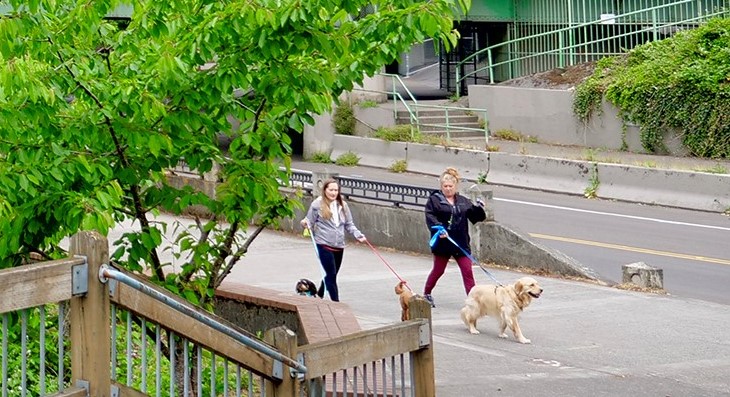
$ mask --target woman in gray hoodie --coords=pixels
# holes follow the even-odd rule
[[[325,277],[318,290],[318,296],[323,298],[325,287],[332,301],[339,301],[339,296],[337,282],[337,275],[340,269],[343,257],[345,245],[345,231],[349,232],[354,238],[361,242],[365,242],[366,238],[355,225],[349,208],[341,196],[338,182],[334,179],[326,179],[323,184],[320,196],[314,200],[310,206],[305,219],[300,222],[302,226],[309,229],[314,238],[320,262],[325,272]]]

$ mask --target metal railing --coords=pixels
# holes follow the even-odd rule
[[[410,127],[411,127],[411,139],[415,139],[417,133],[418,117],[417,110],[413,108],[413,104],[408,104],[403,98],[400,93],[388,91],[359,88],[355,91],[391,95],[393,95],[394,100],[393,113],[394,120],[397,120],[398,114],[399,104],[403,107],[408,114]]]
[[[430,188],[368,180],[351,178],[340,176],[336,178],[338,180],[341,194],[348,198],[357,198],[390,203],[396,206],[414,206],[423,207],[427,201],[434,189]]]
[[[462,81],[481,72],[488,71],[490,83],[494,84],[497,67],[510,79],[555,68],[568,66],[583,62],[593,61],[606,56],[616,55],[643,43],[660,39],[680,30],[695,28],[702,22],[714,17],[728,15],[727,2],[723,0],[711,0],[704,2],[696,0],[682,0],[666,4],[618,14],[604,14],[598,19],[583,23],[575,24],[572,20],[569,6],[565,21],[561,23],[519,22],[515,23],[510,34],[516,38],[484,48],[460,61],[456,69],[456,95],[460,96]],[[486,63],[483,67],[467,72],[462,72],[465,64],[476,58],[483,61],[486,54]],[[520,37],[521,33],[548,30]],[[554,25],[569,25],[555,30]],[[507,59],[494,60],[495,56]]]
[[[136,396],[284,396],[315,397],[344,390],[344,394],[369,395],[434,396],[432,343],[430,325],[430,306],[424,300],[411,302],[412,320],[297,347],[296,335],[281,327],[266,331],[263,336],[270,346],[223,323],[217,318],[160,288],[147,283],[142,279],[108,266],[108,241],[96,233],[84,232],[71,238],[73,257],[0,270],[0,313],[2,317],[0,389],[2,396],[32,396],[81,397],[91,395]]]
[[[399,207],[404,207],[415,206],[421,208],[425,205],[434,188],[391,183],[357,178],[353,178],[336,175],[334,176],[340,186],[341,193],[347,198],[357,198],[369,201],[384,202]],[[289,184],[285,187],[302,189],[309,194],[313,194],[314,185],[313,172],[305,170],[291,169]]]
[[[235,330],[205,313],[200,311],[157,290],[148,285],[137,280],[121,272],[106,265],[102,265],[100,272],[100,280],[104,283],[111,279],[121,282],[151,297],[157,301],[210,327],[234,339],[240,343],[276,360],[275,365],[279,366],[283,363],[300,373],[306,373],[306,368],[295,360],[285,356],[266,345]],[[274,372],[281,373],[281,367]]]
[[[423,133],[425,127],[437,132],[444,131],[447,142],[450,142],[452,138],[452,132],[464,131],[467,132],[478,132],[484,134],[485,141],[485,145],[488,145],[489,139],[488,118],[486,109],[428,104],[412,104],[415,109],[422,109],[420,114],[422,115],[417,124],[419,130]],[[479,119],[482,124],[479,128],[465,125],[459,125],[453,118],[465,115],[471,115],[475,113],[479,113],[483,116]],[[426,110],[431,110],[440,112],[443,111],[445,123],[429,123],[424,121],[426,118],[424,114]]]
[[[411,129],[411,139],[414,139],[416,132],[424,133],[424,127],[434,129],[439,132],[444,130],[447,141],[451,141],[451,132],[456,131],[479,132],[484,134],[487,144],[489,134],[487,113],[486,109],[455,106],[449,106],[419,103],[417,99],[408,88],[399,75],[384,73],[380,73],[380,75],[391,79],[392,91],[386,91],[358,88],[354,91],[377,93],[391,95],[393,100],[394,118],[396,122],[399,118],[398,110],[401,108],[407,112]],[[471,115],[477,113],[483,116],[480,119],[483,125],[478,128],[458,124],[457,122],[453,121],[454,117],[465,115]],[[443,112],[444,123],[423,122],[425,118],[430,117],[425,115],[420,111],[429,111],[427,110]],[[403,91],[407,96],[407,101],[398,91],[398,87],[402,87]]]

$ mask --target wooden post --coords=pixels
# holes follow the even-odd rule
[[[265,332],[264,340],[270,344],[283,354],[294,359],[297,355],[297,337],[295,333],[284,326],[279,326]],[[290,367],[283,365],[282,383],[272,383],[275,390],[266,389],[266,395],[274,397],[284,397],[288,396],[295,397],[299,396],[299,382],[295,373],[294,377],[291,376]]]
[[[70,245],[70,251],[72,255],[79,255],[87,258],[88,293],[74,297],[70,301],[71,372],[74,385],[78,381],[88,382],[89,396],[109,397],[111,393],[110,386],[110,343],[110,299],[107,284],[102,284],[99,279],[99,267],[109,262],[109,249],[107,239],[97,232],[85,231],[78,233],[71,238]]]
[[[410,301],[410,309],[411,319],[423,318],[428,320],[428,346],[416,351],[411,352],[410,356],[411,366],[411,384],[413,391],[413,395],[417,397],[436,397],[432,329],[431,306],[426,300],[419,296],[414,296]]]

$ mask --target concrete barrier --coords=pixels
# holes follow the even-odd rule
[[[385,168],[397,159],[407,159],[407,171],[433,175],[439,175],[446,166],[456,166],[464,178],[474,181],[486,178],[487,183],[578,195],[583,195],[588,187],[593,187],[592,178],[596,178],[597,196],[603,198],[716,212],[723,212],[730,209],[730,175],[685,171],[666,170],[626,165],[612,164],[495,152],[487,152],[476,150],[402,142],[386,142],[376,139],[336,135],[334,141],[336,154],[350,150],[361,156],[360,165]]]
[[[599,197],[628,201],[718,212],[726,211],[730,206],[730,174],[714,174],[699,172],[664,170],[612,164],[598,164],[597,173],[600,184],[597,192]]]
[[[472,254],[478,261],[485,263],[492,263],[512,268],[525,268],[559,275],[586,278],[606,284],[610,283],[592,270],[582,265],[572,258],[533,241],[527,236],[496,221],[491,221],[470,225],[470,234],[472,238]],[[422,210],[409,209],[350,200],[350,209],[358,227],[373,245],[408,252],[430,255],[430,248],[428,244],[430,233],[425,223],[425,216]],[[300,210],[293,219],[284,220],[279,226],[282,230],[294,233],[301,233],[302,229],[298,221],[304,217],[304,210]],[[308,208],[312,198],[303,198],[302,203],[304,208]]]

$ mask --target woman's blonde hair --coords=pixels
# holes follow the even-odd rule
[[[458,171],[454,168],[452,167],[448,167],[441,175],[439,179],[440,183],[447,181],[457,184],[459,183],[460,179]]]
[[[323,218],[328,219],[332,219],[332,213],[330,207],[331,201],[337,201],[342,208],[345,208],[345,204],[339,191],[337,196],[334,200],[330,200],[326,194],[326,190],[332,183],[340,185],[334,178],[330,178],[323,181],[322,188],[320,194],[322,200],[322,204],[320,207],[320,213]]]

